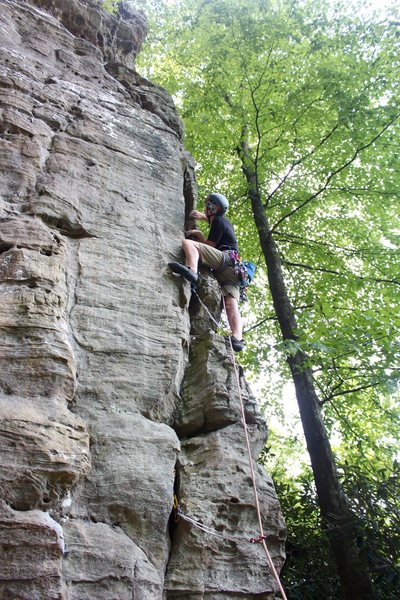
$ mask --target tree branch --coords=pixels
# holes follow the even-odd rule
[[[372,388],[376,387],[380,383],[378,382],[373,382],[375,383],[368,384],[354,388],[348,389],[331,394],[327,396],[325,396],[325,399],[320,401],[320,406],[324,405],[327,402],[335,398],[340,396],[358,392],[363,390]]]
[[[277,319],[277,317],[276,316],[272,316],[270,317],[264,318],[264,319],[255,324],[255,325],[244,331],[243,330],[243,334],[245,334],[253,330],[254,330],[264,324],[268,321],[276,321]]]
[[[342,272],[331,269],[320,267],[314,267],[310,265],[283,260],[283,264],[293,267],[298,268],[302,268],[306,270],[322,272],[332,274],[343,277],[346,276],[351,276],[359,280],[364,281],[376,283],[385,283],[389,284],[400,285],[400,281],[396,279],[389,279],[368,277],[364,277],[351,272],[352,271],[346,271]]]
[[[320,141],[312,150],[292,163],[287,172],[276,187],[274,189],[268,196],[265,205],[267,207],[271,199],[284,184],[296,167],[304,162],[314,154],[315,154],[334,133],[338,128],[340,124],[340,120],[335,125]],[[295,122],[291,127],[295,127],[297,123]]]
[[[271,233],[273,233],[280,224],[297,212],[328,189],[329,184],[333,178],[344,170],[365,150],[375,143],[399,117],[400,113],[398,113],[367,143],[356,149],[352,157],[328,175],[324,184],[321,188],[311,195],[295,208],[284,215],[271,227]]]
[[[353,256],[366,255],[373,255],[392,254],[393,250],[384,247],[374,250],[367,247],[366,248],[352,249],[329,243],[304,237],[286,233],[275,232],[275,237],[282,242],[286,242],[306,247],[310,244],[323,247],[329,250],[331,249],[335,252],[339,250],[345,253]]]

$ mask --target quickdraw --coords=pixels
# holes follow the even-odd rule
[[[263,535],[256,538],[250,538],[249,542],[253,544],[258,543],[264,541],[262,540],[267,540],[267,536],[265,535]]]
[[[173,498],[173,502],[174,520],[176,524],[180,519],[180,515],[181,511],[180,512],[180,507],[178,499],[176,495],[174,495]]]

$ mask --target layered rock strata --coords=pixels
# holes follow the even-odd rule
[[[102,11],[97,2],[73,0],[0,1],[0,36],[2,51],[0,78],[0,275],[1,312],[0,363],[0,526],[1,530],[0,597],[35,599],[179,599],[272,598],[275,585],[260,547],[242,540],[256,535],[256,517],[244,447],[238,397],[231,357],[222,337],[213,330],[208,314],[195,298],[190,302],[189,286],[169,273],[166,262],[179,259],[184,220],[196,199],[192,161],[182,146],[182,125],[167,92],[138,76],[131,65],[147,31],[144,16],[124,7],[116,20]],[[283,524],[273,486],[266,474],[259,468],[258,479],[271,550],[279,568],[283,559]],[[213,528],[242,538],[238,542],[209,538],[203,531],[171,517],[173,493],[178,493],[183,511]],[[256,458],[264,440],[265,428],[244,378],[240,379]],[[216,318],[219,311],[219,294],[214,280],[205,274],[200,292]]]
[[[181,401],[176,410],[175,428],[181,439],[177,485],[181,510],[198,524],[179,517],[173,528],[171,552],[167,569],[166,587],[168,600],[231,600],[252,599],[272,600],[277,586],[268,568],[262,544],[250,542],[259,535],[253,487],[240,406],[239,389],[244,405],[245,417],[251,442],[253,465],[269,551],[278,570],[283,564],[284,525],[273,483],[263,469],[255,463],[265,441],[266,425],[259,413],[255,399],[239,367],[233,364],[234,359],[224,339],[216,330],[212,317],[218,322],[220,294],[216,280],[203,274],[199,298],[193,297],[190,306],[192,322],[189,359],[182,385]]]

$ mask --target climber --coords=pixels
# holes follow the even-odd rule
[[[221,287],[228,321],[232,334],[230,338],[234,351],[239,352],[243,350],[244,344],[242,337],[242,322],[238,307],[240,295],[240,289],[239,282],[233,268],[232,261],[227,251],[238,251],[238,246],[233,227],[229,220],[224,216],[229,206],[228,200],[221,193],[211,193],[206,199],[206,210],[205,214],[195,210],[190,213],[191,217],[198,220],[206,220],[210,226],[207,240],[201,231],[196,229],[185,232],[186,238],[182,243],[186,261],[186,266],[176,262],[172,262],[168,265],[174,273],[181,275],[190,282],[194,288],[198,285],[198,261],[212,269]]]

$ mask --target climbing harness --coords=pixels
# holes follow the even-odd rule
[[[217,273],[221,273],[229,267],[232,267],[235,280],[231,283],[239,283],[240,301],[243,302],[247,301],[247,289],[255,275],[256,265],[249,261],[244,260],[236,250],[229,249],[223,251],[224,256],[222,265],[217,269],[212,269]]]

